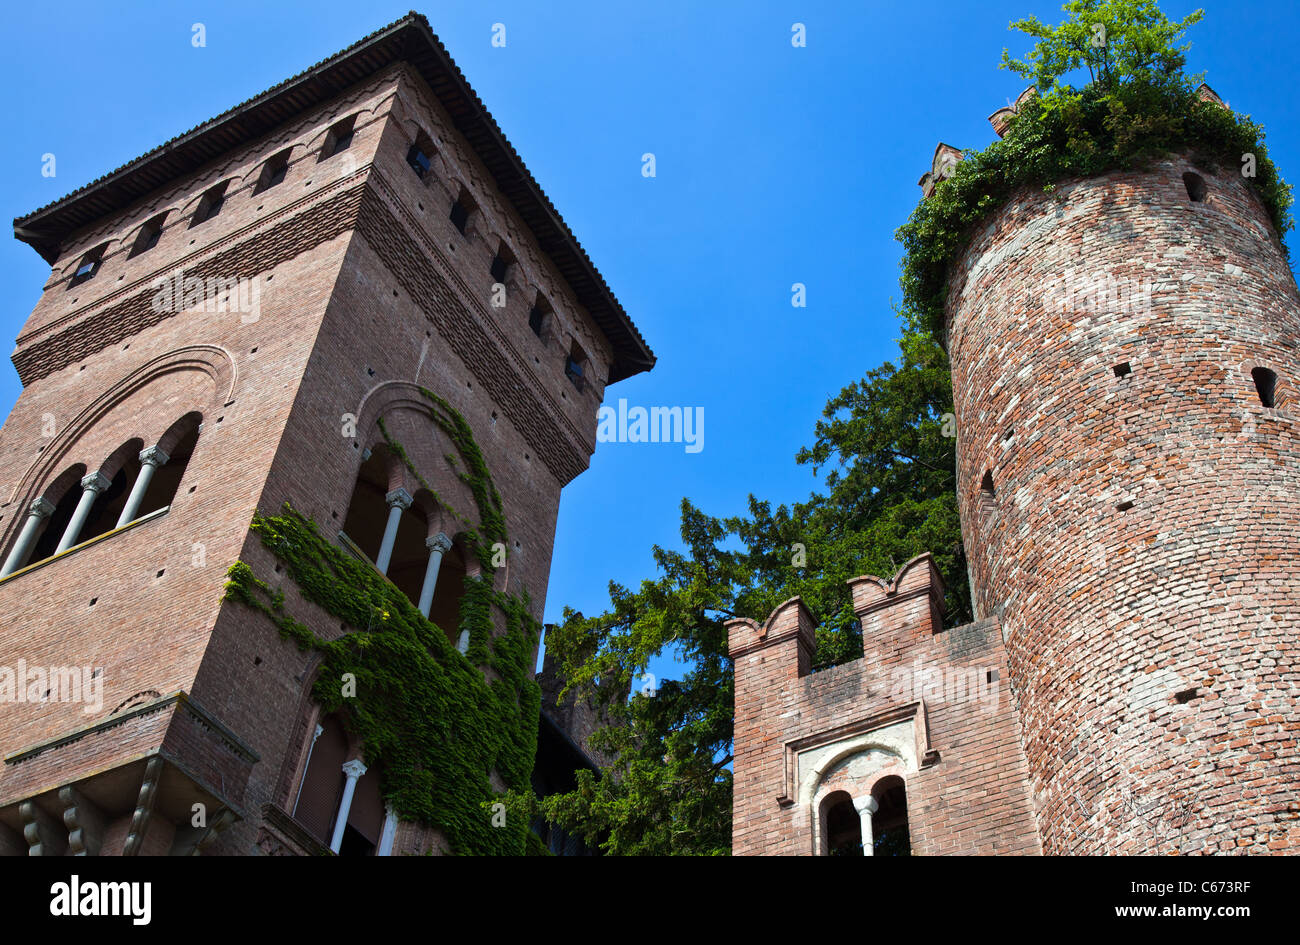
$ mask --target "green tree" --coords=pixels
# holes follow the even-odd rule
[[[1199,8],[1177,23],[1168,19],[1153,0],[1072,0],[1062,8],[1070,17],[1053,28],[1032,17],[1011,22],[1010,27],[1038,40],[1024,60],[1014,60],[1004,48],[1001,66],[1033,82],[1043,96],[1057,89],[1061,77],[1083,67],[1089,71],[1090,83],[1110,92],[1124,82],[1155,84],[1195,82],[1184,75],[1185,53],[1191,44],[1177,45],[1186,28],[1201,21],[1205,13]]]

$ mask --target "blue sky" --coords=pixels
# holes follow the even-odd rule
[[[996,68],[1004,45],[1020,56],[1028,44],[1006,24],[1030,13],[1057,23],[1060,4],[1020,0],[958,3],[770,2],[477,2],[434,3],[421,9],[660,357],[655,371],[610,387],[606,402],[705,408],[704,450],[688,455],[680,444],[601,444],[590,467],[563,494],[546,616],[555,620],[566,603],[593,614],[606,605],[609,578],[633,585],[652,574],[651,545],[678,545],[679,501],[686,495],[712,515],[743,512],[750,492],[777,502],[798,501],[818,485],[810,470],[793,462],[829,396],[896,353],[899,246],[892,237],[920,197],[917,183],[938,141],[979,149],[994,137],[985,117],[1022,89],[1021,79]],[[0,141],[4,213],[11,220],[57,198],[402,16],[410,6],[384,3],[172,3],[78,3],[7,6],[0,40],[7,127]],[[1232,106],[1264,123],[1272,156],[1287,179],[1300,177],[1294,37],[1300,34],[1300,4],[1206,0],[1189,61]],[[37,299],[49,268],[28,246],[10,240],[0,244],[0,334],[12,341]],[[7,414],[20,389],[8,359],[0,365],[0,411]],[[807,284],[807,309],[790,306],[794,282]],[[791,24],[806,24],[807,48],[791,47]],[[191,24],[206,25],[207,48],[191,47]],[[58,156],[56,179],[39,174],[45,152]],[[657,177],[641,177],[641,155],[656,155]],[[1180,18],[1196,5],[1167,1],[1164,12]],[[492,25],[506,26],[506,47],[491,46]]]

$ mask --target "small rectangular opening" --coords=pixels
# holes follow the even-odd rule
[[[1114,376],[1117,378],[1123,378],[1131,373],[1131,368],[1130,363],[1126,361],[1115,365],[1113,368]]]
[[[1198,690],[1196,686],[1176,693],[1175,698],[1176,702],[1180,704],[1184,704],[1198,697]]]
[[[1116,507],[1117,511],[1123,512],[1129,510],[1134,506],[1134,502],[1130,500],[1126,500],[1117,504]]]

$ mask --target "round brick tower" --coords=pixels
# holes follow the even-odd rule
[[[1001,615],[1045,853],[1265,852],[1300,848],[1300,405],[1300,294],[1263,205],[1232,167],[1215,172],[1178,156],[1145,169],[1059,183],[1056,193],[1021,192],[979,229],[952,272],[946,317],[958,429],[959,501],[977,616]]]

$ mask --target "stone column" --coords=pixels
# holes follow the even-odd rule
[[[120,528],[135,520],[156,469],[170,460],[168,454],[156,446],[141,451],[139,455],[141,469],[115,527]]]
[[[296,816],[296,812],[302,791],[306,781],[312,755],[314,751],[314,746],[324,730],[322,725],[316,724],[315,731],[303,767],[303,773],[295,799],[292,815]]]
[[[420,596],[418,607],[425,618],[429,617],[439,571],[444,554],[452,548],[452,540],[441,531],[436,535],[426,539],[425,543],[430,552],[423,585]]]
[[[413,501],[412,497],[405,489],[399,488],[388,493],[385,498],[389,508],[389,514],[380,550],[375,563],[377,568],[382,574],[386,574],[391,558],[396,539],[402,511],[410,507]]]
[[[386,806],[386,814],[375,856],[390,856],[392,851],[397,823],[397,819],[390,802]]]
[[[860,816],[860,829],[863,847],[863,856],[874,856],[874,842],[872,822],[873,815],[880,808],[877,801],[871,794],[865,797],[854,799],[853,804]]]
[[[11,552],[0,571],[0,578],[7,576],[25,565],[30,554],[40,534],[44,522],[53,512],[56,506],[43,497],[38,497],[30,505],[27,519]]]
[[[330,845],[331,851],[337,854],[340,849],[357,782],[367,769],[360,759],[354,759],[345,763],[342,767],[346,780],[340,804]]]
[[[61,553],[77,543],[82,528],[98,495],[110,486],[110,480],[100,472],[94,472],[81,480],[83,493],[71,519],[56,549],[55,554]]]

